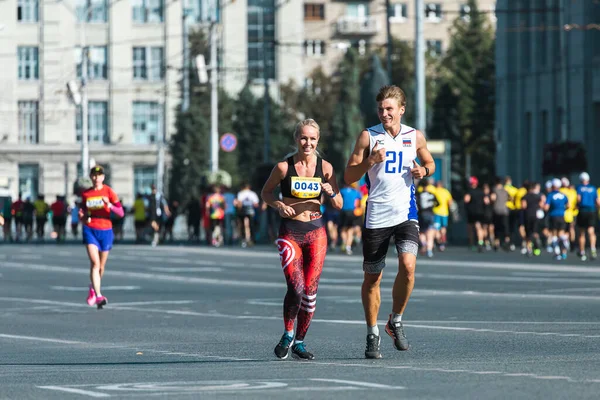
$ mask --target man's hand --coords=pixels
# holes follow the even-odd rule
[[[424,178],[426,173],[425,168],[420,166],[416,161],[417,160],[413,160],[413,167],[411,170],[411,174],[412,174],[414,178],[420,179]]]
[[[373,148],[370,153],[368,159],[371,165],[377,164],[382,162],[385,161],[386,155],[385,148],[383,147],[379,148],[379,142],[376,142]]]

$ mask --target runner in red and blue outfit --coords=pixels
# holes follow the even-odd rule
[[[101,294],[101,281],[109,253],[112,248],[114,238],[110,216],[111,212],[122,218],[124,214],[123,208],[115,192],[108,186],[103,184],[105,177],[103,168],[98,165],[91,169],[90,176],[93,183],[93,187],[83,192],[79,215],[83,225],[83,243],[85,244],[90,261],[90,283],[87,301],[90,306],[96,305],[100,308],[107,304],[107,298]]]

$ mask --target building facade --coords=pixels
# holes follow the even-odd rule
[[[533,0],[498,0],[498,11],[496,53],[496,79],[497,83],[496,114],[497,170],[499,175],[511,175],[514,181],[519,183],[525,179],[546,179],[542,174],[543,146],[548,143],[570,141],[582,143],[587,151],[588,169],[597,185],[600,172],[600,160],[593,156],[600,151],[600,142],[597,138],[600,131],[600,29],[600,3],[595,1]]]
[[[0,34],[0,57],[3,65],[0,83],[0,190],[13,196],[20,192],[24,197],[70,195],[79,170],[81,155],[81,111],[69,98],[68,81],[81,82],[83,54],[87,54],[88,63],[87,74],[89,151],[90,159],[106,167],[108,182],[122,198],[124,204],[131,204],[136,191],[144,190],[156,181],[157,157],[157,143],[173,134],[175,111],[180,95],[179,83],[182,50],[181,29],[182,8],[160,0],[135,0],[131,1],[79,0],[71,2],[46,2],[39,0],[7,0],[0,3],[0,13],[5,16]]]

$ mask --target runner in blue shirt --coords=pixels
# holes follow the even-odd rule
[[[566,259],[569,246],[569,237],[565,230],[566,226],[564,215],[569,203],[567,196],[559,191],[562,184],[559,179],[552,179],[552,190],[547,196],[545,208],[549,216],[549,220],[551,240],[551,245],[554,250],[555,256],[557,260],[562,260]]]
[[[596,187],[590,184],[590,175],[586,172],[582,172],[579,177],[581,184],[577,188],[577,199],[579,211],[577,218],[577,225],[579,229],[579,254],[582,261],[587,261],[587,256],[585,251],[586,241],[586,231],[589,237],[591,260],[597,259],[596,244],[596,238],[595,229],[597,209],[600,205],[600,200],[598,196]]]
[[[344,250],[348,255],[352,255],[352,247],[355,235],[362,225],[362,214],[360,211],[362,194],[358,190],[347,184],[345,182],[343,187],[340,191],[344,200],[343,203],[340,216],[340,220],[342,244],[344,246]]]

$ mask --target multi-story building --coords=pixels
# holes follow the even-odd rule
[[[497,84],[496,111],[497,170],[500,175],[509,174],[517,182],[527,179],[541,180],[542,174],[543,146],[548,143],[570,141],[582,143],[587,151],[588,169],[597,184],[600,171],[600,159],[594,156],[600,152],[600,68],[600,3],[595,1],[535,0],[499,0],[497,28],[496,57],[496,78]]]
[[[136,191],[143,190],[156,180],[157,144],[164,137],[169,137],[174,131],[175,108],[179,102],[179,86],[182,49],[181,28],[181,6],[162,0],[109,1],[103,0],[83,0],[51,2],[36,0],[8,0],[0,2],[0,13],[4,16],[0,33],[0,61],[2,68],[0,79],[0,187],[14,196],[21,191],[26,198],[42,193],[51,199],[56,195],[70,195],[79,170],[82,112],[69,99],[66,82],[79,80],[82,74],[82,43],[88,60],[87,74],[89,151],[91,159],[105,167],[108,182],[128,205],[132,202]]]
[[[308,76],[314,68],[321,66],[326,72],[333,72],[346,49],[351,46],[357,48],[360,54],[370,49],[384,47],[387,41],[386,16],[385,0],[340,1],[306,0],[304,6],[305,37],[304,46],[306,58],[305,71]],[[466,0],[424,0],[424,35],[427,51],[434,55],[441,55],[448,46],[450,38],[449,31],[455,19],[460,16],[468,18],[469,8]],[[414,42],[415,36],[416,8],[414,0],[390,0],[390,32],[393,37],[410,43]],[[496,0],[478,0],[479,11],[488,13],[493,21]]]
[[[385,45],[387,39],[385,0],[344,1],[340,0],[299,0],[279,1],[248,0],[228,3],[223,8],[223,36],[222,47],[223,85],[230,94],[236,95],[248,81],[257,89],[263,84],[263,42],[268,42],[266,46],[268,66],[268,77],[272,86],[292,81],[299,86],[306,84],[305,80],[315,68],[320,67],[328,74],[333,73],[348,47],[355,47],[360,52]],[[460,16],[467,18],[469,11],[466,0],[434,0],[424,2],[424,34],[428,51],[434,54],[442,54],[449,44],[450,35],[448,31],[455,19]],[[391,0],[390,15],[390,30],[393,37],[410,42],[415,40],[415,0]],[[495,0],[479,0],[480,11],[488,13],[494,23]]]

